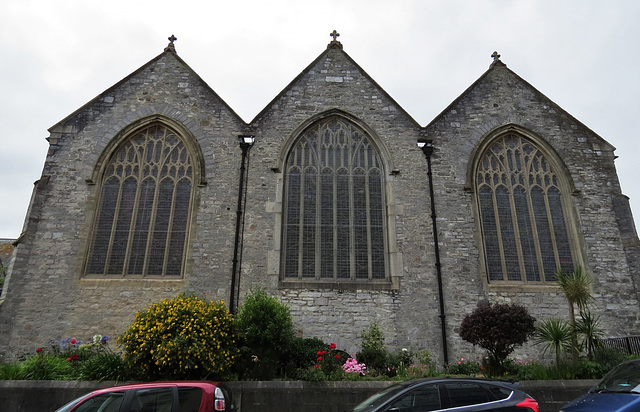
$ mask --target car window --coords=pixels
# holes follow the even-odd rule
[[[513,391],[505,387],[496,385],[487,385],[485,386],[497,400],[504,400],[510,397],[513,392]]]
[[[119,391],[117,392],[113,392],[101,394],[88,398],[79,406],[73,412],[118,412],[124,398],[124,391]]]
[[[397,400],[393,402],[388,410],[390,411],[407,412],[426,412],[441,409],[441,403],[439,387],[435,384],[429,384],[427,385],[423,385],[403,395]]]
[[[481,385],[475,383],[457,382],[453,383],[445,383],[447,390],[451,406],[451,407],[455,407],[479,404],[490,402],[495,400],[488,391],[484,389]]]
[[[203,392],[201,388],[193,387],[178,387],[178,396],[180,408],[180,412],[198,412],[199,410],[202,399],[202,394]]]
[[[170,386],[163,388],[154,388],[137,390],[131,405],[130,412],[171,412],[173,403],[173,390]]]
[[[407,387],[408,383],[402,384],[396,384],[389,387],[371,396],[364,401],[357,405],[352,411],[355,412],[369,412],[375,410],[382,405],[387,402],[397,394],[403,391]]]
[[[596,392],[613,392],[640,393],[640,362],[634,362],[636,361],[621,364],[608,373],[596,387]]]

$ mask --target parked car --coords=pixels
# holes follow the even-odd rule
[[[529,395],[518,389],[519,383],[514,381],[472,378],[426,378],[395,384],[375,394],[354,408],[352,412],[411,412],[444,411],[453,412],[457,411],[472,412],[480,411],[511,412],[539,412],[538,403]]]
[[[231,390],[222,383],[203,381],[177,381],[175,382],[160,382],[123,385],[100,389],[92,392],[70,402],[55,412],[207,412],[220,411],[229,412],[236,411]]]
[[[640,359],[625,362],[617,366],[604,376],[602,380],[589,390],[587,394],[581,396],[562,408],[560,412],[636,412],[640,411]]]

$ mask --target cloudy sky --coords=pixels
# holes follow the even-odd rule
[[[40,177],[47,150],[47,129],[163,51],[170,34],[175,34],[178,53],[247,123],[283,88],[327,47],[331,30],[338,30],[345,51],[423,126],[427,124],[489,68],[491,52],[497,50],[508,67],[616,147],[616,165],[625,195],[630,197],[635,216],[640,220],[640,185],[634,179],[640,175],[640,147],[636,125],[640,117],[640,46],[640,2],[636,0],[323,0],[308,1],[302,0],[190,0],[172,1],[112,0],[108,2],[87,0],[24,0],[3,2],[0,18],[0,195],[0,238],[16,238],[21,232],[34,182]]]

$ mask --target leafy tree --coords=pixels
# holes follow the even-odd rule
[[[575,364],[578,362],[579,353],[577,323],[575,311],[576,306],[580,312],[586,311],[589,303],[593,300],[591,292],[592,280],[590,276],[579,266],[570,273],[565,272],[559,268],[556,272],[556,280],[564,294],[569,306],[569,313],[572,332],[571,335],[571,344],[572,358]]]
[[[465,316],[460,327],[460,335],[464,340],[488,350],[489,373],[502,375],[505,370],[505,362],[509,354],[513,352],[517,346],[524,344],[535,331],[535,318],[529,314],[528,310],[523,306],[512,304],[491,304],[486,302],[479,305],[472,313]]]
[[[545,353],[554,350],[556,361],[556,365],[560,365],[561,354],[571,349],[571,327],[567,322],[559,319],[548,319],[536,326],[535,339],[536,344],[540,344],[544,345],[543,353]]]

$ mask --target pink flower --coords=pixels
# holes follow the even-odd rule
[[[330,345],[330,349],[336,349],[336,345],[335,343],[331,343]]]

